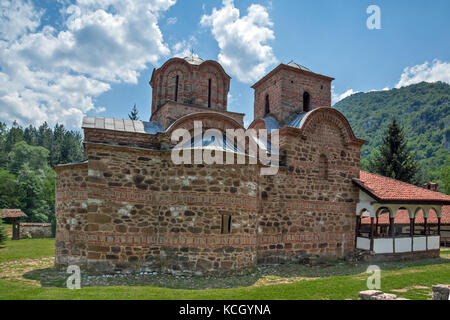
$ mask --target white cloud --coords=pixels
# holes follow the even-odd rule
[[[60,30],[48,25],[41,26],[42,10],[37,10],[31,3],[24,0],[1,1],[0,11],[0,119],[8,121],[18,120],[22,124],[32,123],[37,125],[46,120],[52,124],[59,122],[75,128],[79,127],[83,115],[88,111],[103,112],[105,108],[95,106],[94,101],[96,97],[109,90],[111,83],[137,83],[140,72],[158,61],[159,57],[167,55],[171,52],[164,42],[158,23],[159,14],[175,4],[175,0],[79,0],[63,9],[64,25]]]
[[[429,82],[433,82],[442,81],[450,84],[450,62],[442,62],[438,59],[434,59],[431,64],[428,61],[420,65],[405,68],[401,76],[399,81],[395,87],[398,88],[422,82],[422,81]]]
[[[272,29],[273,25],[268,13],[267,8],[257,4],[252,4],[248,9],[248,14],[241,17],[239,9],[235,8],[233,0],[224,0],[222,8],[218,9],[214,8],[210,15],[203,15],[201,19],[201,26],[210,27],[213,35],[217,41],[220,51],[218,59],[225,69],[239,80],[246,83],[258,80],[264,75],[269,67],[277,62],[272,49],[267,43],[270,40],[274,40],[275,36]]]
[[[169,17],[167,20],[167,24],[171,25],[176,24],[177,20],[177,18],[175,17]]]
[[[194,36],[190,36],[188,40],[183,40],[174,44],[172,47],[172,56],[182,58],[191,56],[198,57],[198,55],[196,54],[194,49],[198,42],[196,38]]]
[[[354,94],[359,93],[359,91],[355,91],[352,89],[350,89],[341,94],[338,94],[334,92],[334,86],[332,86],[332,103],[333,105],[338,102]]]
[[[0,39],[5,40],[13,40],[21,36],[28,31],[34,31],[40,24],[40,19],[43,12],[35,10],[30,2],[22,1],[2,1],[0,3]]]

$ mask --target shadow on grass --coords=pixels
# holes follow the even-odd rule
[[[359,275],[365,272],[371,263],[365,262],[356,262],[336,261],[334,262],[315,265],[295,264],[287,264],[267,266],[259,266],[248,274],[224,277],[214,276],[200,276],[178,275],[156,272],[140,272],[123,274],[119,273],[106,275],[94,275],[81,271],[81,287],[127,286],[150,286],[175,289],[189,289],[193,290],[218,289],[244,287],[255,285],[269,285],[311,280],[317,278]],[[65,287],[68,275],[65,270],[53,268],[47,268],[30,271],[24,274],[23,278],[39,281],[43,287]],[[405,268],[417,267],[417,268],[441,264],[450,263],[450,259],[438,259],[377,263],[382,271],[393,271]]]

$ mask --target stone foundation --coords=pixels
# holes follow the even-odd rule
[[[401,253],[381,254],[371,254],[366,251],[362,251],[358,250],[359,252],[363,253],[362,260],[370,262],[378,262],[401,261],[411,260],[428,259],[434,259],[440,257],[440,250],[439,249],[435,250],[422,251],[412,252]]]

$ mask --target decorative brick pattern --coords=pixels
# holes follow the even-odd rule
[[[281,127],[280,132],[280,150],[286,154],[286,163],[275,176],[260,176],[261,164],[231,165],[175,165],[171,159],[171,131],[180,128],[192,130],[194,121],[202,121],[203,129],[242,129],[243,114],[226,112],[226,98],[230,79],[217,63],[174,58],[153,73],[151,84],[153,88],[152,120],[157,120],[167,131],[152,134],[85,128],[85,148],[88,159],[87,164],[58,167],[57,205],[56,265],[79,264],[95,272],[150,270],[195,273],[245,273],[260,263],[300,262],[313,256],[334,259],[353,253],[355,245],[355,213],[359,192],[351,178],[359,178],[360,148],[364,141],[355,137],[346,119],[337,111],[330,107],[330,78],[282,66],[277,68],[255,85],[255,117],[261,118],[262,98],[268,91],[274,102],[271,112],[282,124],[300,112],[302,90],[309,90],[314,111],[310,112],[300,128]],[[205,108],[205,82],[208,78],[215,81],[211,108]],[[170,101],[175,88],[176,75],[179,83],[177,102]],[[230,233],[224,234],[222,223],[231,217]]]
[[[270,114],[276,118],[281,125],[285,125],[297,115],[310,110],[304,110],[303,105],[304,92],[309,92],[311,110],[322,107],[331,107],[331,82],[333,79],[310,72],[302,71],[298,69],[282,64],[253,86],[254,90],[254,119],[260,119],[266,117],[266,96],[269,96]]]

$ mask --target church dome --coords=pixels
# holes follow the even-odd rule
[[[292,61],[287,64],[287,65],[301,70],[306,71],[312,72],[311,70],[307,68]]]
[[[203,63],[204,61],[204,60],[198,57],[192,56],[188,57],[184,57],[183,59],[189,63],[193,65],[199,65]]]

